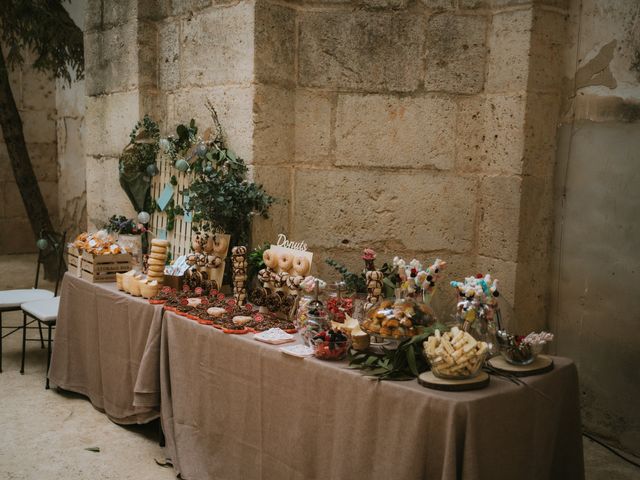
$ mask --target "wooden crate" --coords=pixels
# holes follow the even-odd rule
[[[124,273],[128,271],[132,268],[132,257],[129,253],[124,254],[106,255],[96,255],[83,251],[82,253],[74,247],[68,248],[68,260],[69,272],[77,276],[92,282],[115,282],[116,278],[116,273]]]

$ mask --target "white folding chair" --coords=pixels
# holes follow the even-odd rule
[[[63,258],[65,235],[51,232],[42,232],[41,238],[48,240],[41,245],[45,248],[39,248],[36,275],[33,289],[17,289],[0,291],[0,373],[2,373],[2,339],[25,327],[24,322],[22,326],[15,326],[3,325],[3,320],[2,316],[3,312],[17,311],[21,310],[21,305],[28,302],[42,300],[50,299],[56,296],[58,291]],[[41,266],[45,261],[46,256],[51,252],[51,248],[58,257],[55,288],[53,292],[49,290],[38,288],[39,283]],[[38,323],[40,337],[41,347],[44,348],[44,342],[40,323]],[[8,329],[8,333],[3,332]]]
[[[45,389],[49,389],[49,381],[48,374],[51,358],[51,352],[52,330],[56,323],[60,301],[60,297],[51,298],[24,303],[20,306],[23,312],[23,330],[22,345],[21,374],[25,373],[24,372],[26,344],[27,316],[38,322],[39,328],[43,323],[47,328],[48,332],[47,337],[47,364]]]

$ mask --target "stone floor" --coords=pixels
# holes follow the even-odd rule
[[[15,334],[4,339],[3,372],[0,376],[0,478],[10,480],[44,480],[62,478],[66,480],[111,479],[162,480],[176,477],[173,469],[157,466],[155,459],[163,459],[163,453],[157,442],[158,427],[156,422],[146,426],[122,427],[111,422],[82,396],[44,389],[46,354],[37,341],[28,343],[26,371],[24,376],[19,374],[21,335]],[[640,478],[640,469],[631,466],[592,441],[584,439],[586,480],[628,480]],[[33,281],[35,257],[28,255],[0,256],[0,289],[30,287]],[[4,314],[13,325],[22,319],[18,313]],[[87,451],[93,447],[99,447],[99,452]],[[29,336],[37,336],[37,330],[32,330]]]

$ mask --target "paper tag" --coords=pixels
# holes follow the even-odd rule
[[[166,229],[158,229],[157,234],[157,238],[159,239],[166,240],[167,238],[167,233]]]
[[[185,210],[183,217],[184,222],[189,223],[193,222],[192,221],[192,216],[190,212],[186,211]]]
[[[166,207],[172,198],[174,193],[173,186],[169,183],[167,183],[160,196],[156,202],[161,211],[164,211]]]
[[[89,242],[89,246],[92,248],[96,246],[97,245],[97,241],[95,239],[91,239]]]

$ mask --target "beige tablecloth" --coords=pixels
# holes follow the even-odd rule
[[[49,377],[53,384],[68,390],[86,395],[95,407],[105,412],[114,422],[122,424],[145,423],[159,417],[160,393],[159,369],[162,308],[118,291],[114,283],[93,284],[67,273],[63,280],[61,298]]]
[[[488,388],[473,392],[440,392],[423,388],[415,382],[376,382],[345,368],[345,364],[285,356],[277,348],[256,342],[251,336],[228,335],[168,312],[164,317],[161,355],[162,421],[167,439],[167,454],[184,480],[209,479],[368,479],[445,479],[504,480],[583,479],[583,466],[576,368],[569,359],[554,358],[556,368],[549,374],[525,379],[530,388],[493,377]]]

